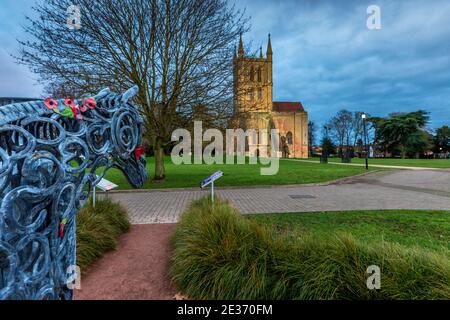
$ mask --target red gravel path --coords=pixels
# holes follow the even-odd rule
[[[151,224],[149,225],[133,225],[130,232],[121,237],[117,249],[106,254],[89,269],[86,275],[81,274],[81,290],[75,290],[75,298],[79,300],[144,299],[173,299],[177,291],[171,286],[168,274],[168,265],[170,254],[170,238],[175,229],[176,224]]]

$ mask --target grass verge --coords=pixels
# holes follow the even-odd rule
[[[213,206],[208,199],[203,199],[192,204],[182,218],[173,237],[173,255],[171,261],[171,272],[174,282],[184,294],[196,299],[450,299],[450,261],[448,256],[417,247],[411,248],[388,242],[367,243],[357,240],[348,233],[338,233],[324,237],[308,233],[295,232],[279,233],[272,226],[262,224],[242,216],[234,209],[226,203],[218,201]],[[381,290],[371,290],[367,289],[367,268],[372,265],[381,267]]]
[[[118,203],[106,198],[101,199],[97,199],[95,207],[93,207],[91,201],[77,213],[77,264],[83,271],[106,252],[115,249],[119,237],[130,229],[130,223],[125,209]]]
[[[392,166],[415,167],[425,167],[430,168],[443,169],[450,168],[450,159],[406,159],[384,158],[369,158],[369,165],[385,165]],[[351,163],[360,164],[365,164],[365,158],[353,158]],[[327,161],[335,163],[341,163],[341,158],[329,158]],[[313,160],[319,162],[320,158],[314,157],[306,160]],[[302,160],[301,158],[297,160]]]
[[[263,166],[260,164],[215,164],[211,165],[203,164],[187,164],[177,165],[173,164],[170,157],[165,157],[166,178],[163,182],[155,183],[150,180],[146,181],[143,187],[145,189],[199,187],[201,181],[216,171],[220,170],[224,172],[224,176],[217,182],[217,186],[245,186],[280,185],[318,183],[331,181],[360,174],[366,172],[365,168],[352,166],[334,166],[329,165],[287,160],[281,159],[279,163],[279,169],[278,174],[262,176],[260,170]],[[133,189],[127,181],[123,173],[116,169],[110,169],[106,174],[105,178],[119,185],[119,190],[124,190]],[[147,160],[147,169],[150,177],[154,177],[154,158],[150,156]]]

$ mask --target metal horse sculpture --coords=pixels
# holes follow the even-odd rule
[[[67,287],[68,270],[76,264],[76,212],[88,198],[90,191],[100,180],[109,168],[116,167],[122,171],[134,187],[141,187],[147,178],[145,157],[141,157],[141,130],[142,120],[136,108],[128,100],[138,92],[135,86],[122,94],[111,93],[108,89],[102,90],[93,98],[80,101],[69,99],[56,101],[50,100],[12,104],[0,108],[0,299],[73,299],[73,291]]]

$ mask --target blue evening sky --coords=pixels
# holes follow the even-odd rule
[[[316,121],[320,126],[331,116],[343,108],[368,112],[373,115],[382,116],[395,111],[413,111],[420,108],[431,112],[431,128],[450,123],[450,0],[369,0],[346,1],[324,0],[240,0],[237,6],[246,8],[252,19],[252,30],[244,36],[246,42],[251,41],[254,51],[262,44],[264,52],[267,44],[267,34],[271,32],[274,55],[274,101],[301,101],[309,113],[311,119]],[[17,54],[18,46],[15,38],[26,38],[20,25],[25,23],[24,14],[32,14],[31,7],[36,0],[0,0],[0,96],[15,96],[44,97],[43,88],[36,84],[36,77],[25,67],[16,64],[9,54]],[[368,6],[374,4],[381,8],[381,30],[369,30],[366,25]]]
[[[22,65],[18,65],[10,55],[18,55],[19,46],[16,39],[27,39],[27,35],[23,31],[22,25],[26,24],[25,15],[32,16],[33,12],[30,8],[37,2],[34,0],[0,0],[0,93],[0,97],[4,96],[13,97],[42,97],[44,93],[42,87],[36,83],[37,76],[30,72],[28,68]]]

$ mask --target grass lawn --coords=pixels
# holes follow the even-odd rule
[[[193,164],[189,165],[174,165],[169,157],[165,158],[166,177],[165,181],[157,183],[150,181],[154,171],[154,158],[150,156],[147,160],[147,166],[150,178],[144,185],[143,189],[170,188],[199,187],[202,180],[216,171],[220,170],[224,172],[224,176],[216,182],[216,186],[239,186],[272,185],[301,184],[324,182],[346,177],[362,173],[366,171],[363,167],[341,166],[333,166],[284,160],[280,160],[280,167],[277,175],[267,176],[262,176],[260,173],[261,164],[253,165],[248,164],[240,165],[236,164],[210,165],[203,164],[197,165]],[[106,174],[105,178],[119,185],[119,190],[132,189],[124,176],[119,170],[112,169]]]
[[[450,168],[450,159],[395,159],[373,158],[369,158],[369,164],[382,165],[404,166],[413,167],[418,167],[441,168]],[[366,163],[364,158],[353,158],[352,163],[362,164]],[[340,163],[342,158],[329,158],[328,161],[331,162],[336,162]],[[316,157],[307,159],[310,160],[319,161],[319,157]]]
[[[361,211],[339,212],[297,213],[270,214],[250,215],[250,219],[255,220],[259,223],[275,228],[280,232],[286,234],[298,232],[305,233],[312,233],[324,238],[333,236],[337,233],[349,233],[357,239],[370,244],[379,243],[384,240],[388,242],[395,243],[409,247],[420,247],[436,251],[442,252],[450,257],[450,211],[391,210],[384,211]]]

